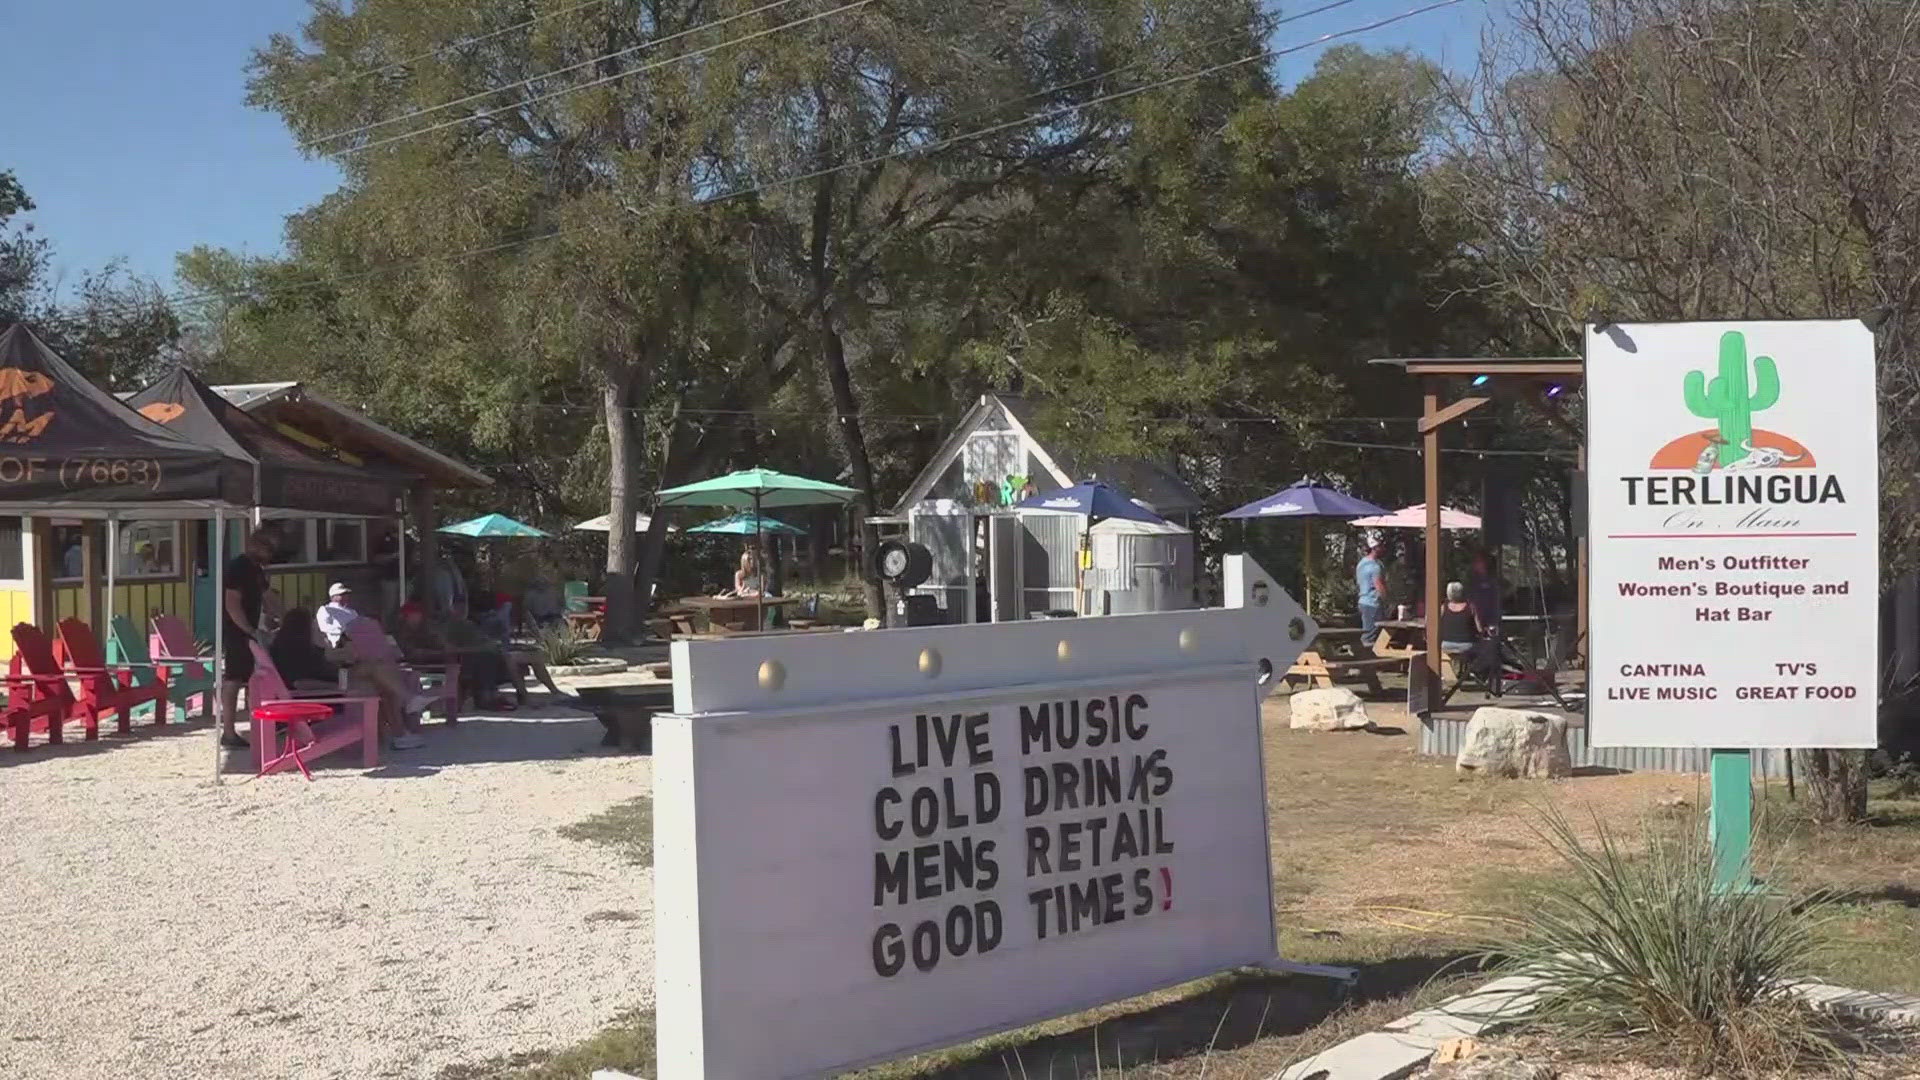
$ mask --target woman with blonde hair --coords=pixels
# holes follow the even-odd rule
[[[764,584],[759,565],[757,554],[751,546],[742,551],[739,567],[734,576],[734,593],[740,596],[761,596],[764,591]]]

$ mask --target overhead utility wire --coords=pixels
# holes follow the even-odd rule
[[[586,0],[586,2],[540,15],[485,33],[452,41],[423,52],[373,68],[329,77],[292,95],[297,100],[335,85],[357,81],[363,78],[384,74],[457,49],[487,41],[541,22],[560,17],[588,8],[605,5],[610,0]]]
[[[772,0],[753,9],[732,15],[508,84],[479,91],[460,98],[369,123],[359,127],[316,137],[299,145],[305,151],[326,143],[333,143],[384,127],[491,97],[512,90],[526,88],[541,81],[597,65],[608,60],[643,51],[789,4],[795,0]],[[692,52],[675,55],[596,79],[525,99],[503,108],[516,108],[694,58],[868,4],[873,0],[857,0],[842,6],[728,40]],[[331,152],[356,153],[405,137],[418,135],[469,122],[494,110],[482,111],[406,132],[399,136]]]
[[[1348,29],[1330,32],[1289,47],[1268,50],[1071,105],[1031,115],[923,145],[913,146],[722,193],[696,203],[705,206],[893,159],[931,153],[1024,124],[1040,123],[1093,106],[1182,83],[1193,81],[1233,67],[1303,51],[1336,40],[1379,29],[1432,11],[1452,6],[1463,0],[1438,0],[1432,3]],[[248,296],[264,291],[282,294],[348,282],[435,260],[461,260],[559,237],[569,230],[557,228],[540,233],[451,253],[423,255],[348,274],[324,276],[282,286],[265,286],[236,290],[209,290],[159,297],[181,303]]]

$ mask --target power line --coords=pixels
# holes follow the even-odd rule
[[[424,52],[371,69],[334,76],[302,90],[292,96],[296,101],[335,85],[346,83],[400,69],[421,61],[467,46],[481,43],[530,26],[592,7],[604,5],[610,0],[588,0],[582,3],[527,19],[490,32],[452,41]]]
[[[792,0],[772,0],[755,8],[667,35],[512,83],[479,91],[457,99],[316,138],[300,144],[303,151],[321,144],[335,142],[404,121],[488,98],[507,91],[528,87],[537,82],[576,71],[616,58],[649,49],[795,2]],[[729,40],[689,53],[678,54],[601,78],[522,100],[507,108],[516,108],[704,55],[872,2],[872,0],[858,0],[843,6]],[[342,150],[336,153],[357,153],[394,141],[465,123],[490,113],[491,109]]]
[[[1090,107],[1197,80],[1218,72],[1262,60],[1270,60],[1377,29],[1462,2],[1458,0],[1439,0],[1358,26],[1331,32],[1292,46],[1258,51],[1249,55],[1066,106],[1029,115],[926,144],[908,147],[725,192],[697,201],[695,205],[709,205],[764,192],[837,173],[910,156],[937,153],[959,144],[1027,124],[1043,123]],[[161,298],[178,303],[250,297],[266,289],[281,294],[349,282],[435,260],[462,260],[566,235],[568,230],[558,228],[455,252],[419,256],[352,273],[315,278],[278,286],[260,286],[238,290],[207,290],[177,294]]]

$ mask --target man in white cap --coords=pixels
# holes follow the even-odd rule
[[[353,592],[351,588],[343,582],[334,582],[328,589],[328,602],[319,608],[315,617],[318,628],[326,638],[330,646],[336,646],[340,644],[348,624],[361,617],[352,605]]]

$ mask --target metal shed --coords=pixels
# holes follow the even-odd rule
[[[1089,611],[1106,614],[1188,608],[1194,605],[1193,540],[1185,525],[1200,503],[1197,494],[1168,466],[1139,459],[1081,461],[1055,447],[1042,447],[1028,429],[1034,406],[1019,397],[989,394],[969,410],[896,505],[891,520],[905,523],[908,538],[927,547],[933,557],[933,575],[915,591],[933,596],[950,622],[1015,621],[1042,611],[1075,607],[1076,565],[1084,521],[1076,516],[1011,509],[1024,495],[1051,491],[1087,479],[1108,479],[1173,525],[1158,528],[1106,521],[1093,528],[1094,565],[1088,574]]]

